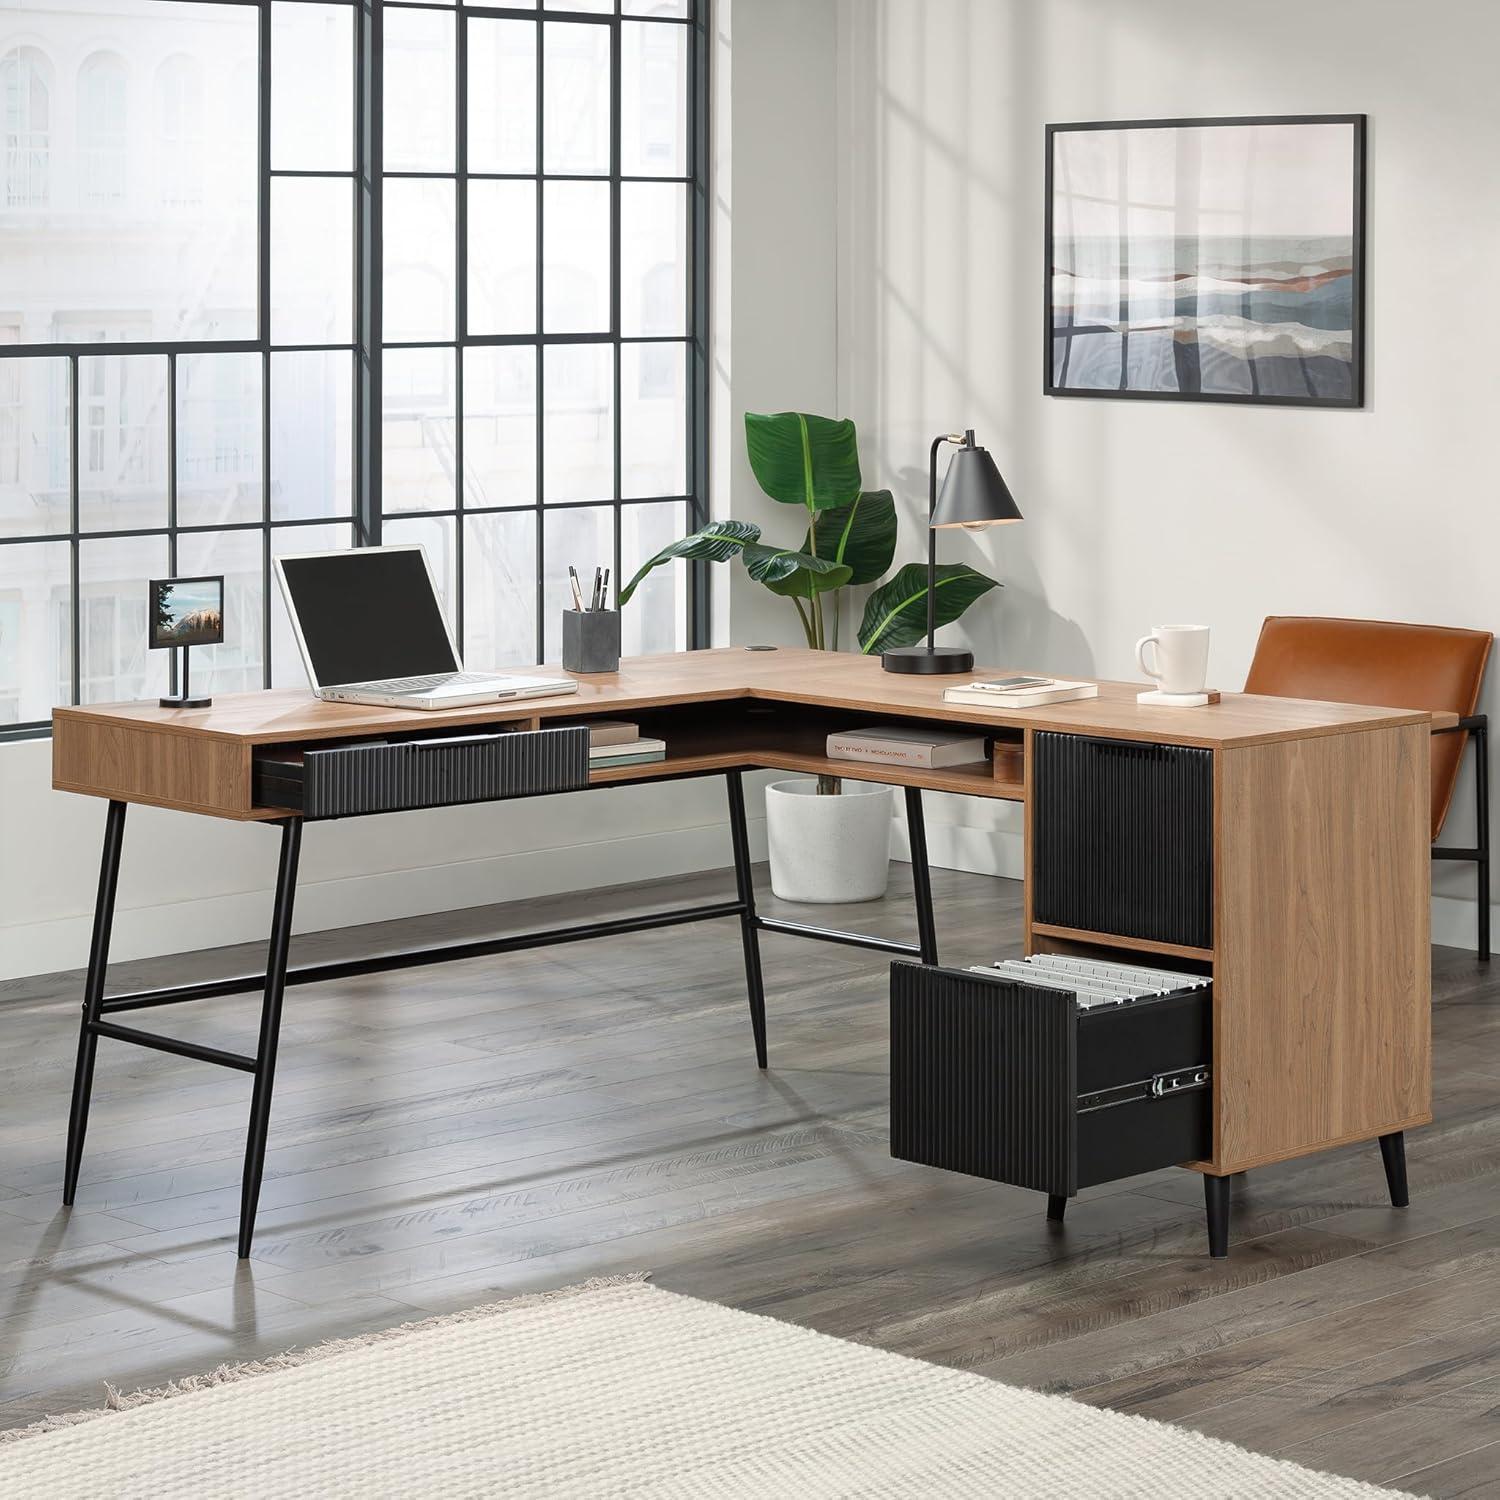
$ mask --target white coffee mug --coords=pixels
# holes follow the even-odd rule
[[[1210,634],[1209,627],[1198,625],[1159,625],[1136,643],[1137,660],[1143,672],[1158,682],[1160,691],[1171,694],[1193,694],[1205,691]],[[1147,659],[1148,648],[1152,648],[1155,661],[1154,667]]]

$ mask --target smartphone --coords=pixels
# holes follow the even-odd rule
[[[1038,688],[1053,685],[1054,679],[1030,676],[1014,676],[1007,678],[977,681],[971,686],[981,689],[1000,692],[1012,692],[1032,688]]]

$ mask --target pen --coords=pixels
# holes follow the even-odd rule
[[[596,566],[590,599],[590,611],[597,612],[600,608],[601,569]]]
[[[610,567],[605,567],[603,575],[603,581],[600,596],[600,609],[603,610],[607,608],[607,596],[610,574]]]
[[[579,581],[574,567],[569,564],[568,571],[570,585],[574,601],[575,610],[582,611],[583,606]]]

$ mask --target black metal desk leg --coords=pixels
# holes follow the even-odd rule
[[[1391,1202],[1394,1207],[1403,1208],[1409,1206],[1409,1196],[1403,1131],[1380,1136],[1379,1143]]]
[[[908,785],[905,789],[905,802],[911,860],[921,962],[930,965],[938,963],[938,955],[921,788]]]
[[[1228,1254],[1229,1228],[1231,1198],[1231,1178],[1227,1176],[1213,1176],[1205,1174],[1203,1178],[1208,1235],[1211,1258],[1225,1258]]]
[[[97,1038],[92,1026],[99,1018],[107,968],[126,809],[124,801],[108,802],[100,873],[83,1004],[66,1148],[63,1202],[68,1206],[74,1202],[88,1120]]]
[[[734,859],[748,997],[757,1063],[762,1070],[767,1067],[766,1021],[764,991],[754,901],[753,876],[747,829],[742,775],[738,770],[726,773],[730,828]]]
[[[292,818],[283,823],[279,868],[274,903],[242,1185],[242,1198],[238,1246],[239,1259],[249,1257],[262,1176],[269,1122],[295,894],[302,827],[302,818]]]

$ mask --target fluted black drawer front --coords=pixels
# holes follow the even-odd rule
[[[1033,918],[1037,922],[1203,948],[1212,947],[1212,854],[1213,798],[1212,752],[1206,749],[1102,739],[1039,731],[1033,739],[1032,828]]]
[[[254,763],[255,802],[260,806],[286,808],[313,820],[506,799],[574,790],[589,785],[588,728],[580,726],[377,743],[350,743],[298,751],[275,746],[256,753]]]
[[[1070,993],[977,974],[898,962],[891,969],[891,1152],[899,1158],[1067,1197],[1086,1186],[1211,1156],[1211,987],[1206,987],[1094,1011],[1080,1010]]]

